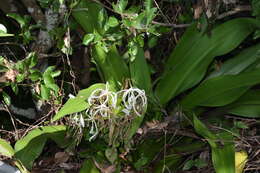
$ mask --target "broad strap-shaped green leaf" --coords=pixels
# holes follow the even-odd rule
[[[207,106],[211,107],[218,106],[223,106],[231,103],[238,99],[241,96],[251,87],[259,83],[260,83],[260,69],[256,69],[256,70],[239,74],[237,75],[229,75],[221,76],[209,79],[205,81],[195,89],[181,101],[181,105],[182,105],[184,109],[189,109],[193,108],[197,106]]]
[[[86,160],[85,160],[82,165],[82,168],[80,169],[80,173],[100,173],[100,172],[96,166],[95,166],[94,162],[90,159]]]
[[[211,146],[212,155],[212,159],[213,165],[215,169],[216,173],[235,173],[235,149],[232,136],[230,135],[229,134],[228,138],[223,138],[224,144],[224,146],[213,147]]]
[[[247,92],[237,100],[234,102],[222,108],[220,108],[222,112],[223,111],[232,114],[244,117],[251,118],[260,118],[260,90],[250,90]]]
[[[7,156],[5,157],[9,157],[11,158],[14,154],[15,153],[13,148],[12,147],[8,142],[3,139],[0,138],[0,155]]]
[[[75,113],[80,112],[87,109],[89,107],[89,103],[88,105],[87,101],[88,98],[94,90],[99,89],[103,89],[105,88],[105,84],[101,83],[96,83],[98,84],[91,85],[89,88],[81,90],[76,97],[72,98],[69,99],[63,106],[59,111],[53,118],[52,121],[55,121],[67,115]]]
[[[127,145],[129,143],[132,138],[136,133],[142,122],[144,117],[144,115],[140,116],[138,116],[131,122],[130,127],[129,127],[125,137],[124,136],[124,141]]]
[[[138,88],[143,89],[145,90],[147,94],[151,93],[152,86],[151,81],[150,73],[148,65],[146,61],[143,49],[140,47],[138,47],[138,50],[136,55],[133,61],[131,61],[129,65],[130,67],[131,78],[133,85],[137,87]]]
[[[155,90],[156,95],[159,99],[162,104],[166,104],[170,99],[184,91],[192,87],[201,81],[206,72],[209,65],[216,56],[224,55],[229,52],[235,48],[250,34],[257,28],[260,26],[257,20],[249,18],[240,18],[232,20],[220,25],[213,29],[210,34],[203,33],[199,32],[195,25],[192,25],[185,33],[183,37],[176,47],[166,63],[165,71]]]
[[[53,140],[59,145],[63,147],[67,144],[65,137],[66,127],[61,125],[59,126],[50,126],[40,127],[31,131],[23,138],[17,141],[14,148],[15,148],[15,157],[21,161],[26,168],[31,169],[33,164],[34,160],[39,157],[48,138]]]
[[[137,54],[136,55],[134,60],[129,64],[131,77],[131,80],[134,86],[141,89],[144,89],[147,95],[151,95],[152,91],[152,86],[151,82],[150,73],[147,62],[146,62],[143,49],[142,48],[138,46]],[[128,143],[136,132],[140,126],[143,120],[144,116],[143,114],[141,117],[136,117],[132,122],[128,131],[127,135],[125,139],[125,142]]]
[[[217,135],[214,134],[210,131],[208,129],[196,116],[197,115],[193,115],[193,124],[195,129],[198,134],[202,136],[207,140],[210,145],[212,153],[212,162],[215,169],[216,173],[235,173],[235,152],[233,139],[232,134],[226,133],[220,133]],[[218,144],[217,141],[220,142],[221,140],[222,145]]]
[[[52,121],[54,121],[58,120],[66,115],[72,114],[78,112],[80,112],[87,109],[89,106],[85,99],[84,99],[80,97],[76,97],[74,98],[70,98],[63,106],[57,114],[53,117]]]
[[[161,138],[156,140],[150,139],[145,140],[136,147],[136,151],[134,151],[135,155],[134,153],[133,161],[133,165],[137,170],[141,170],[144,166],[150,164],[150,163],[156,156],[161,150],[164,145],[164,142],[163,137]],[[149,147],[149,151],[148,149]]]
[[[210,74],[207,78],[207,79],[223,75],[235,75],[240,73],[244,71],[248,71],[253,69],[255,65],[255,64],[259,64],[260,56],[260,44],[258,44],[245,49],[236,56],[228,60],[222,65],[221,66],[219,70],[216,70]]]
[[[81,26],[84,30],[85,32],[89,33],[93,33],[94,31],[95,30],[99,32],[103,31],[102,30],[99,25],[98,22],[98,16],[99,12],[103,9],[100,5],[92,1],[88,0],[80,0],[79,4],[72,10],[72,15],[75,19]]]
[[[126,64],[123,59],[119,54],[115,45],[113,45],[110,47],[108,52],[105,52],[103,48],[100,44],[96,44],[92,52],[93,57],[101,74],[101,76],[103,76],[105,81],[108,81],[112,88],[116,89],[120,89],[125,79],[129,78],[129,70]]]

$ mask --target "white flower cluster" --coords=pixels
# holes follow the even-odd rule
[[[85,123],[86,121],[90,129],[90,135],[91,133],[90,141],[96,137],[99,131],[98,124],[99,120],[111,120],[114,118],[129,116],[140,116],[145,113],[147,105],[147,98],[144,91],[137,88],[132,88],[122,90],[118,92],[114,92],[109,90],[109,86],[107,83],[105,89],[97,89],[93,91],[87,101],[90,106],[85,112],[85,117],[84,119],[82,113],[73,115],[72,119],[80,128],[84,128],[86,126]]]

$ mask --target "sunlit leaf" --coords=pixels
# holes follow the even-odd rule
[[[95,36],[94,34],[90,33],[91,34],[86,34],[83,39],[83,43],[86,47],[87,46],[94,40]]]
[[[207,127],[195,116],[197,115],[193,115],[193,124],[195,129],[197,133],[205,138],[208,142],[211,147],[212,155],[212,160],[216,173],[235,173],[235,152],[233,138],[232,134],[226,133],[228,132],[219,133],[216,135],[209,131]]]
[[[43,84],[41,84],[40,91],[42,100],[43,99],[48,100],[50,96],[50,89],[48,88]]]
[[[3,99],[6,105],[10,106],[11,104],[11,98],[6,92],[2,91],[2,93]]]
[[[244,151],[239,151],[241,152],[236,152],[235,155],[235,161],[236,173],[243,173],[244,168],[247,161],[248,156],[246,152]]]
[[[15,153],[13,148],[12,147],[8,142],[3,139],[0,138],[0,155],[6,156],[7,157],[11,157],[9,158],[13,157],[14,153]]]
[[[109,17],[107,24],[111,27],[114,27],[119,25],[119,24],[118,20],[114,17]]]
[[[37,128],[31,131],[23,138],[17,141],[14,148],[15,148],[15,157],[21,161],[26,167],[26,168],[31,169],[33,164],[34,160],[39,157],[42,151],[47,139],[51,139],[61,146],[65,146],[67,142],[65,138],[66,126],[59,125],[61,126],[46,126]]]
[[[55,121],[65,116],[66,115],[71,114],[85,110],[89,107],[89,103],[88,105],[87,100],[90,95],[94,90],[99,89],[105,88],[105,84],[95,84],[86,89],[81,90],[76,97],[72,98],[69,99],[63,106],[59,111],[53,118],[52,121]]]

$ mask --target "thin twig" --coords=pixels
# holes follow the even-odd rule
[[[163,23],[155,21],[152,21],[152,24],[156,24],[162,26],[170,27],[177,28],[185,28],[191,25],[192,24],[177,24],[167,23]]]
[[[157,0],[154,0],[154,2],[159,11],[162,15],[164,19],[166,19],[167,22],[170,23],[170,20],[168,19],[166,15],[164,15],[160,7],[156,1]]]
[[[11,42],[2,42],[4,43],[0,43],[0,45],[11,45],[20,47],[26,54],[27,52],[25,48],[22,44]]]
[[[219,15],[217,17],[218,20],[222,19],[226,17],[234,15],[241,12],[249,11],[253,10],[251,8],[251,6],[238,6],[231,11],[226,12]]]
[[[15,131],[15,134],[14,132],[15,136],[14,136],[16,141],[17,140],[19,139],[19,138],[17,129],[16,124],[14,120],[13,116],[10,111],[7,105],[4,104],[4,105],[6,109],[6,110],[10,116],[11,121]]]
[[[231,11],[226,12],[219,15],[218,14],[217,20],[220,20],[226,17],[234,15],[241,12],[250,11],[252,10],[250,6],[239,6],[235,8]],[[163,23],[155,21],[152,21],[153,24],[157,24],[161,26],[171,27],[176,28],[184,28],[189,26],[192,24],[177,24],[167,23]]]

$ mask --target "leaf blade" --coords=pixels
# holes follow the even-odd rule
[[[255,20],[248,18],[239,18],[227,22],[219,26],[212,30],[211,37],[204,35],[196,30],[195,26],[193,26],[183,35],[184,39],[182,39],[179,46],[177,46],[167,62],[166,69],[161,79],[156,87],[155,92],[157,96],[162,104],[166,104],[169,100],[183,91],[188,89],[197,84],[203,77],[206,71],[208,66],[215,57],[225,54],[232,50],[236,47],[251,33],[260,25]],[[189,43],[188,35],[194,35]]]

